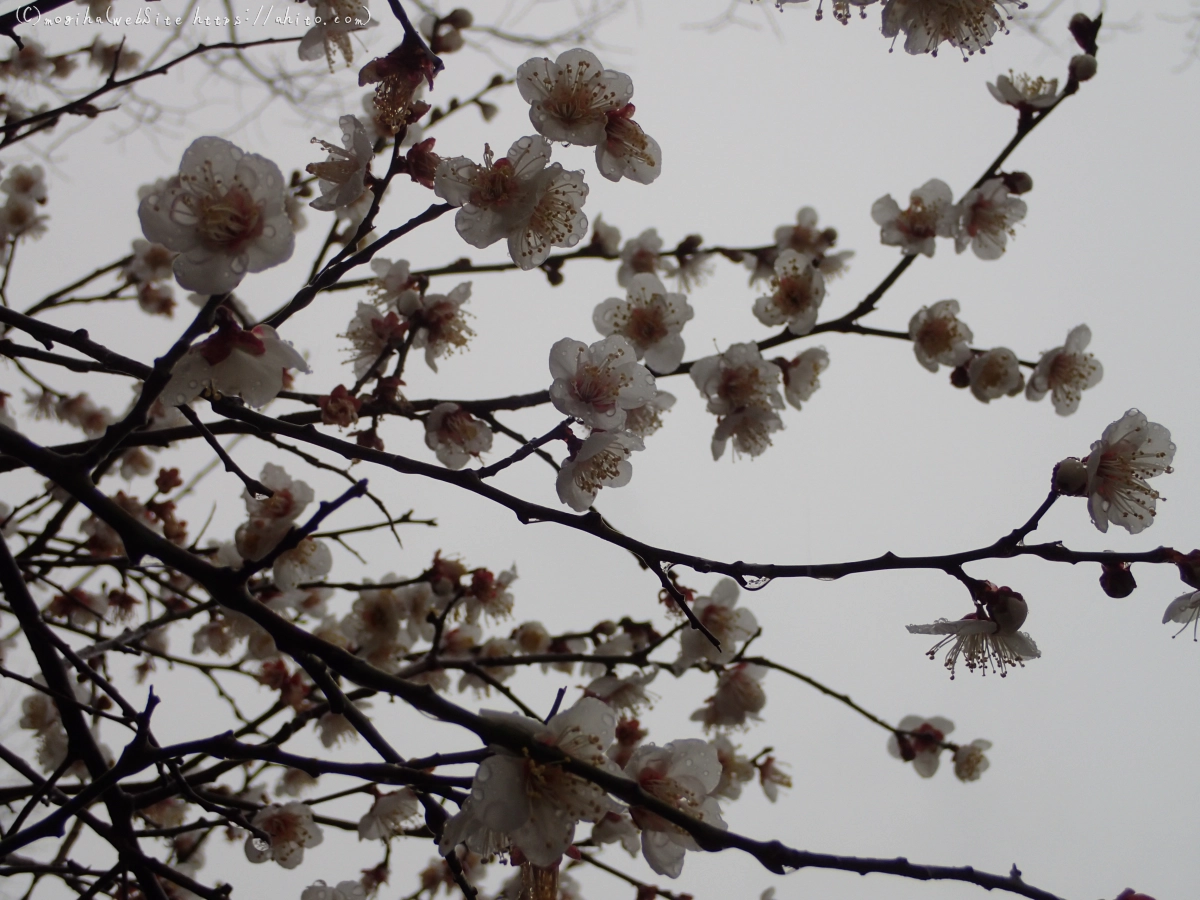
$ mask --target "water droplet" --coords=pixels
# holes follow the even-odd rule
[[[189,387],[191,388],[198,389],[199,385],[197,381],[193,380],[189,382]]]

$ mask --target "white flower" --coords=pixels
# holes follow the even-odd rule
[[[835,245],[837,238],[837,230],[830,228],[822,230],[817,228],[818,214],[812,207],[803,207],[797,212],[795,225],[786,225],[778,227],[774,234],[776,247],[780,252],[789,249],[814,259],[822,256]]]
[[[768,755],[763,761],[757,764],[760,784],[767,799],[773,803],[777,802],[780,787],[792,788],[792,778],[784,772],[780,763],[772,756]]]
[[[1021,110],[1030,110],[1043,109],[1054,104],[1058,98],[1058,79],[1034,78],[1026,74],[1016,75],[1010,70],[1008,75],[999,75],[995,84],[987,83],[988,90],[997,101]]]
[[[325,162],[308,164],[305,171],[317,177],[322,196],[308,204],[313,208],[322,211],[329,211],[350,205],[361,197],[365,188],[365,180],[373,154],[373,140],[362,123],[354,115],[346,115],[339,118],[344,148],[339,148],[325,141],[313,137],[313,143],[318,143],[328,152],[328,158]]]
[[[622,846],[631,856],[635,856],[638,851],[640,843],[640,831],[629,816],[614,812],[608,812],[606,816],[595,824],[592,829],[591,838],[598,845],[620,842]]]
[[[1163,625],[1171,621],[1182,624],[1181,633],[1187,625],[1200,620],[1200,590],[1181,595],[1173,600],[1167,607],[1162,619]]]
[[[516,82],[522,98],[531,104],[530,119],[535,129],[550,140],[583,146],[594,146],[605,140],[605,126],[608,114],[625,106],[633,95],[633,81],[625,74],[604,68],[597,57],[586,50],[578,48],[562,52],[555,61],[544,58],[531,59],[519,67],[516,74]]]
[[[763,360],[756,344],[749,342],[732,345],[722,354],[697,360],[689,371],[692,380],[708,400],[707,409],[719,417],[712,443],[713,459],[720,459],[730,438],[734,437],[736,450],[754,456],[761,454],[771,444],[769,434],[783,428],[783,422],[775,411],[785,406],[778,390],[782,375],[778,366]]]
[[[635,109],[631,102],[618,110],[610,111],[606,117],[605,138],[596,148],[596,166],[604,177],[615,182],[624,177],[641,184],[651,184],[661,172],[661,149],[657,141],[647,135],[638,123],[632,119]]]
[[[596,431],[581,443],[574,455],[562,463],[556,479],[556,489],[560,500],[578,512],[585,512],[594,502],[598,491],[603,487],[623,487],[632,479],[632,467],[628,460],[632,452],[645,449],[641,439],[625,431]]]
[[[258,560],[272,550],[287,533],[308,504],[314,499],[313,489],[304,482],[293,480],[283,468],[271,463],[266,463],[260,475],[259,481],[274,492],[269,498],[259,499],[244,491],[243,495],[249,520],[238,528],[235,537],[235,552],[245,559]],[[233,560],[217,560],[232,565]]]
[[[681,364],[685,347],[680,333],[685,323],[695,315],[683,293],[670,293],[656,276],[650,273],[638,273],[628,280],[626,299],[610,298],[597,306],[593,313],[593,322],[598,331],[605,336],[617,334],[627,339],[635,350],[639,360],[644,357],[647,365],[658,373],[673,372]]]
[[[376,257],[371,260],[371,268],[376,276],[370,288],[370,292],[377,303],[384,306],[395,303],[403,293],[416,287],[418,282],[411,276],[409,262],[403,259],[393,262],[388,258]]]
[[[753,308],[755,317],[765,325],[772,326],[786,323],[788,331],[796,335],[809,334],[816,322],[819,308],[824,298],[825,288],[823,275],[812,263],[811,258],[788,248],[780,252],[774,266],[773,294],[757,298]]]
[[[228,141],[214,137],[200,137],[184,153],[178,174],[153,190],[140,202],[138,214],[145,237],[180,253],[174,264],[175,276],[184,288],[208,295],[231,292],[249,272],[259,272],[290,259],[294,243],[293,229],[285,211],[284,180],[277,166],[265,157],[246,153]]]
[[[608,257],[614,257],[619,255],[621,233],[619,229],[603,221],[598,214],[593,224],[593,233],[592,244],[600,249],[603,254]]]
[[[268,834],[271,842],[265,843],[251,834],[245,842],[245,855],[250,862],[257,863],[273,860],[286,869],[293,869],[303,861],[304,849],[318,846],[324,840],[321,830],[313,820],[313,813],[309,806],[300,802],[293,802],[283,805],[270,805],[260,810],[250,823]]]
[[[317,23],[304,34],[298,46],[298,55],[301,60],[310,61],[326,57],[330,72],[334,70],[335,49],[341,53],[348,66],[353,60],[353,48],[348,34],[378,24],[372,17],[365,2],[360,3],[355,0],[308,0],[317,9],[312,19]]]
[[[1005,677],[1009,668],[1023,665],[1026,660],[1040,658],[1040,652],[1028,633],[1002,629],[996,622],[972,616],[954,621],[939,619],[929,625],[910,625],[906,627],[910,633],[919,634],[946,635],[926,653],[932,660],[944,646],[952,645],[944,662],[953,679],[960,654],[970,672],[978,670],[985,676],[989,669]]]
[[[978,780],[983,772],[989,767],[990,763],[983,751],[990,749],[992,745],[990,741],[983,739],[975,739],[971,744],[958,746],[953,758],[955,775],[960,780],[966,782]]]
[[[757,720],[766,702],[765,692],[759,683],[767,671],[763,666],[747,663],[739,663],[725,669],[718,678],[716,692],[707,701],[705,706],[692,713],[691,720],[702,722],[706,730],[713,729],[744,727],[748,718]]]
[[[980,401],[986,403],[1003,396],[1016,396],[1025,388],[1025,381],[1015,353],[1008,348],[998,347],[973,358],[968,365],[968,374],[971,393]]]
[[[311,775],[300,769],[288,768],[281,777],[274,789],[275,796],[283,796],[298,797],[318,784],[318,777]],[[182,824],[182,816],[181,820],[178,824]]]
[[[269,325],[259,325],[248,331],[243,330],[230,315],[219,316],[217,332],[205,340],[192,346],[176,364],[171,377],[161,394],[167,404],[174,406],[190,403],[207,388],[219,394],[240,396],[251,406],[260,407],[274,399],[283,388],[285,368],[310,371],[303,357]]]
[[[407,652],[414,640],[404,623],[413,611],[410,592],[403,588],[361,590],[349,614],[341,621],[340,628],[349,640],[352,650],[378,668],[391,672],[397,667],[399,658]],[[398,580],[392,572],[384,576],[384,584]],[[430,587],[424,583],[427,592]]]
[[[717,800],[710,795],[720,783],[722,768],[715,749],[707,742],[699,739],[676,740],[662,747],[650,744],[637,748],[625,768],[625,774],[655,798],[676,808],[692,818],[718,828],[727,828]],[[686,849],[699,850],[699,846],[686,831],[644,808],[635,807],[630,810],[633,820],[642,830],[642,852],[647,862],[656,873],[674,878],[681,874]]]
[[[930,53],[936,56],[938,47],[943,41],[963,51],[964,55],[985,52],[997,30],[1008,31],[1004,26],[1004,17],[1011,18],[1010,8],[1023,9],[1027,4],[1021,0],[887,0],[882,13],[883,36],[893,38],[903,31],[906,37],[904,48],[910,54]]]
[[[400,346],[409,325],[393,309],[385,313],[370,303],[360,302],[346,332],[339,336],[350,339],[353,368],[356,378],[361,378],[380,362],[386,350]]]
[[[611,335],[589,346],[566,337],[553,345],[549,358],[550,371],[554,380],[549,390],[551,401],[560,412],[577,418],[589,427],[615,430],[624,427],[627,410],[643,405],[656,394],[655,377],[643,366],[636,362],[637,355],[633,346],[621,335]]]
[[[979,259],[997,260],[1005,251],[1008,236],[1016,234],[1012,226],[1026,216],[1027,204],[1017,197],[1010,194],[1003,178],[993,178],[968,192],[957,206],[958,220],[955,226],[956,251],[961,254],[969,245]]]
[[[396,301],[397,312],[408,321],[409,327],[416,332],[411,346],[417,349],[424,348],[426,363],[433,371],[437,371],[436,358],[465,347],[475,332],[466,324],[466,314],[460,307],[470,299],[472,282],[464,282],[452,289],[448,295],[436,294],[420,294],[414,290],[404,291]]]
[[[939,236],[951,236],[959,211],[952,203],[953,196],[948,184],[938,179],[932,179],[911,193],[909,208],[902,210],[890,194],[876,201],[872,207],[871,214],[874,221],[881,226],[881,242],[886,245],[899,246],[906,255],[923,254],[932,258],[935,250],[935,238]]]
[[[516,673],[516,667],[486,664],[488,659],[508,658],[516,655],[518,650],[516,642],[507,638],[493,637],[484,642],[479,648],[474,658],[481,668],[495,681],[504,682]],[[457,686],[460,693],[469,687],[479,693],[490,694],[491,683],[471,672],[465,672],[461,677]]]
[[[550,866],[556,863],[572,842],[575,824],[581,820],[596,822],[617,808],[602,788],[565,771],[561,766],[540,764],[527,757],[500,750],[480,764],[474,779],[469,799],[445,827],[439,850],[446,856],[460,843],[466,843],[469,849],[482,854],[505,848],[506,843],[521,851],[533,865]],[[569,709],[555,715],[545,725],[527,717],[494,713],[489,716],[524,732],[543,745],[555,747],[571,757],[610,772],[618,771],[603,751],[613,741],[617,716],[608,706],[586,696]]]
[[[543,624],[537,621],[529,621],[521,624],[512,632],[512,637],[516,642],[520,652],[528,654],[540,654],[548,651],[552,642],[551,636]]]
[[[666,391],[658,390],[655,396],[641,406],[634,409],[626,410],[625,431],[643,439],[656,432],[662,427],[662,413],[673,407],[677,398]]]
[[[1091,354],[1083,352],[1090,342],[1091,332],[1085,324],[1071,330],[1064,345],[1044,353],[1030,376],[1026,389],[1027,398],[1034,401],[1040,400],[1050,391],[1056,412],[1060,415],[1069,415],[1076,411],[1080,402],[1082,391],[1093,387],[1101,381],[1103,374],[1102,364]]]
[[[936,302],[931,307],[922,307],[910,320],[908,332],[914,346],[914,352],[919,363],[931,372],[936,372],[941,364],[956,368],[972,359],[970,344],[974,336],[969,328],[956,317],[961,309],[957,300],[950,299]]]
[[[721,778],[716,788],[712,791],[713,795],[735,800],[741,796],[743,784],[752,780],[755,776],[755,765],[747,758],[737,753],[735,745],[724,735],[719,735],[709,742],[716,752],[722,767]]]
[[[328,749],[338,745],[345,739],[353,741],[359,739],[357,730],[347,717],[341,714],[329,712],[324,714],[317,719],[316,726],[322,745]],[[354,704],[358,709],[365,709],[370,707],[370,703],[365,701],[359,701]]]
[[[757,619],[751,611],[745,608],[736,608],[740,591],[738,584],[731,578],[723,578],[716,585],[709,596],[698,597],[692,608],[696,617],[717,639],[722,646],[718,650],[698,628],[685,628],[681,633],[681,654],[675,664],[676,669],[681,669],[700,659],[722,664],[730,662],[736,654],[738,643],[752,637],[758,627]]]
[[[500,620],[510,617],[514,603],[514,596],[507,589],[518,577],[515,565],[497,575],[485,568],[477,568],[472,573],[471,582],[465,593],[464,602],[468,622],[477,622],[482,615],[494,620]],[[510,654],[516,653],[519,648],[514,645],[510,650]]]
[[[940,756],[946,736],[954,730],[954,723],[942,717],[934,717],[927,720],[920,716],[910,715],[903,718],[898,725],[898,731],[909,733],[898,737],[895,733],[889,737],[887,748],[890,755],[913,763],[914,768],[921,777],[928,778],[935,774],[939,766]]]
[[[1137,409],[1131,409],[1123,417],[1106,428],[1100,440],[1092,444],[1091,452],[1086,459],[1088,478],[1086,490],[1092,521],[1101,532],[1106,532],[1110,522],[1125,528],[1132,534],[1137,534],[1152,524],[1159,492],[1149,486],[1146,479],[1172,471],[1171,466],[1176,448],[1170,439],[1170,432],[1163,426],[1149,421]]]
[[[9,173],[0,184],[0,188],[11,197],[21,197],[38,204],[46,204],[48,197],[47,189],[44,178],[44,170],[40,165],[28,166],[18,164],[9,169]]]
[[[280,590],[291,591],[302,583],[319,580],[331,570],[333,562],[331,551],[325,542],[311,538],[304,538],[293,548],[281,554],[275,561],[273,567],[273,580]]]
[[[39,213],[39,208],[35,202],[25,195],[12,195],[0,209],[0,237],[9,236],[38,238],[46,232],[46,224],[48,217]]]
[[[343,881],[332,887],[328,885],[322,880],[318,880],[308,887],[302,892],[300,900],[365,900],[366,896],[365,890],[359,881]]]
[[[660,255],[664,243],[655,228],[648,228],[637,237],[630,239],[620,251],[621,264],[618,269],[617,281],[620,286],[627,288],[635,275],[643,273],[655,274],[660,271],[668,275],[674,274],[675,270],[672,264]]]
[[[573,247],[587,233],[587,219],[581,208],[589,192],[581,171],[566,171],[557,162],[549,166],[550,142],[542,136],[527,136],[514,143],[505,159],[495,162],[490,147],[485,147],[484,165],[478,165],[464,157],[444,159],[439,163],[435,177],[435,194],[452,205],[461,207],[454,220],[460,236],[473,247],[484,248],[503,238],[507,239],[510,256],[520,268],[528,270],[540,265],[546,260],[552,247]]]
[[[359,838],[368,840],[387,839],[400,832],[404,821],[417,815],[420,807],[415,794],[409,788],[402,788],[394,792],[382,794],[376,798],[369,811],[359,820],[358,827]]]
[[[645,689],[658,675],[657,669],[644,673],[639,673],[622,678],[612,675],[604,675],[595,679],[584,688],[585,696],[595,697],[616,710],[635,714],[644,706],[650,705],[655,697]]]
[[[819,376],[830,364],[829,353],[822,347],[814,347],[806,350],[790,361],[781,358],[775,360],[776,365],[781,369],[784,385],[784,395],[788,403],[798,410],[802,408],[802,403],[808,401],[820,386]]]
[[[456,470],[464,467],[472,457],[478,458],[481,454],[491,449],[493,441],[493,433],[487,425],[456,404],[447,402],[436,405],[425,419],[425,441],[427,446],[435,452],[439,461],[448,468]]]

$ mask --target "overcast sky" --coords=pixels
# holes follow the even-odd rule
[[[596,505],[617,528],[642,540],[724,560],[820,564],[881,554],[947,553],[986,545],[1025,521],[1045,496],[1054,463],[1079,455],[1131,406],[1170,429],[1178,450],[1154,527],[1137,536],[1093,528],[1083,500],[1062,499],[1032,538],[1089,550],[1200,546],[1200,490],[1196,276],[1200,63],[1189,66],[1187,26],[1168,21],[1196,4],[1110,2],[1097,75],[1031,135],[1007,164],[1033,175],[1028,214],[1002,260],[986,263],[942,240],[933,259],[919,258],[866,323],[902,331],[918,307],[955,297],[979,347],[1009,346],[1026,360],[1062,343],[1070,328],[1086,322],[1106,375],[1069,419],[1019,397],[984,405],[918,365],[907,342],[828,334],[787,347],[825,346],[832,358],[820,390],[759,459],[711,460],[712,418],[689,378],[661,380],[680,400],[634,463],[633,483],[601,494]],[[911,713],[952,718],[955,740],[991,739],[990,768],[977,783],[959,783],[948,765],[928,781],[886,754],[886,732],[801,683],[770,673],[763,722],[734,739],[751,755],[772,745],[795,782],[774,806],[752,785],[725,813],[732,830],[810,850],[1023,872],[1030,883],[1071,899],[1111,898],[1128,885],[1163,900],[1193,895],[1200,876],[1197,854],[1200,727],[1194,701],[1200,646],[1159,622],[1167,602],[1185,590],[1172,567],[1137,567],[1138,590],[1125,601],[1105,597],[1095,568],[1022,560],[969,565],[968,574],[1021,590],[1031,605],[1026,627],[1044,655],[1003,679],[948,673],[922,655],[934,641],[904,627],[971,611],[962,585],[938,572],[877,573],[830,583],[791,579],[742,596],[765,630],[754,650],[822,681],[892,723]],[[726,11],[722,0],[640,4],[600,27],[596,49],[605,64],[633,76],[639,123],[663,146],[663,176],[651,186],[604,181],[587,149],[554,147],[554,159],[587,172],[589,218],[601,214],[627,238],[654,226],[670,246],[691,232],[728,247],[764,244],[808,204],[855,254],[848,274],[829,284],[822,319],[850,310],[900,259],[870,218],[871,203],[888,192],[899,200],[934,176],[961,196],[1013,134],[1017,114],[991,99],[985,84],[1010,69],[1066,79],[1068,15],[1096,7],[1066,0],[1046,25],[1051,46],[1018,29],[966,64],[951,47],[934,58],[908,56],[879,35],[878,7],[844,27],[801,6],[739,10],[744,26],[697,27]],[[18,308],[127,251],[137,232],[136,187],[175,172],[182,149],[199,134],[218,134],[275,160],[286,173],[318,158],[308,138],[337,139],[337,115],[362,111],[354,66],[332,76],[334,103],[256,111],[254,86],[238,94],[199,67],[158,80],[143,93],[168,106],[156,127],[135,127],[113,112],[50,152],[50,235],[20,246],[8,293]],[[538,618],[556,632],[626,615],[663,622],[656,581],[622,552],[551,525],[519,526],[509,513],[443,486],[359,468],[395,509],[438,518],[439,528],[406,530],[403,554],[381,537],[354,541],[368,566],[339,550],[334,576],[345,580],[420,573],[436,549],[497,570],[517,563],[515,622]],[[473,276],[474,343],[432,373],[415,357],[406,371],[408,397],[491,397],[546,388],[548,347],[563,336],[593,342],[592,308],[619,290],[613,263],[573,262],[555,289],[540,272]],[[808,870],[778,878],[731,850],[718,856],[690,853],[677,889],[704,899],[755,896],[772,884],[782,900],[820,896],[898,900],[979,897],[980,887]],[[774,333],[750,314],[757,295],[742,267],[717,258],[711,278],[689,296],[697,317],[684,328],[688,360]],[[248,866],[238,845],[211,849],[205,874],[289,898],[317,878],[335,883],[378,861],[377,848],[328,836],[297,871]],[[311,361],[297,389],[324,392],[351,379],[339,340],[362,292],[327,294],[282,331]],[[149,363],[183,325],[131,317],[128,307],[82,308],[47,317]],[[494,95],[502,112],[488,124],[469,109],[433,130],[441,154],[480,157],[485,140],[499,153],[531,130],[526,106],[512,89]],[[168,742],[227,727],[197,680],[159,668],[159,739]],[[310,210],[292,263],[245,281],[237,294],[263,316],[302,285],[329,215]],[[657,743],[701,734],[687,716],[711,693],[712,675],[656,680],[660,702],[643,719]],[[417,267],[502,260],[501,244],[482,252],[464,245],[448,215],[388,249]],[[381,725],[403,755],[475,745],[473,738],[375,702]],[[502,47],[499,61],[470,51],[450,57],[430,101],[466,96],[531,53]],[[198,527],[220,497],[209,535],[226,539],[243,514],[236,479],[215,472],[184,515]],[[557,507],[552,470],[532,459],[496,479],[506,490]],[[409,894],[431,846],[399,847],[386,900]],[[537,709],[582,678],[525,673],[512,684]],[[396,184],[379,220],[397,226],[433,199],[419,187]],[[420,426],[398,419],[381,430],[389,450],[431,460]],[[503,419],[527,435],[546,432],[561,416],[548,406]],[[36,36],[56,51],[87,44],[93,32],[61,27]],[[589,900],[631,893],[605,874],[582,871]],[[129,396],[126,384],[92,377],[85,386],[120,410]],[[365,43],[380,54],[398,41],[399,27],[386,18]],[[251,473],[276,454],[246,440],[235,452]],[[611,846],[604,858],[641,878],[665,882]],[[27,475],[0,475],[0,497],[24,497]],[[341,487],[289,462],[288,469],[330,496]],[[47,144],[32,142],[5,153],[5,163],[31,161]],[[707,594],[718,578],[682,571],[680,581]],[[511,30],[547,30],[538,7]],[[472,708],[506,708],[502,698],[459,697]],[[18,383],[13,368],[0,367],[0,390]],[[185,466],[204,457],[194,446],[177,457]],[[36,432],[51,441],[70,437],[52,426]],[[514,446],[498,436],[493,460]],[[198,25],[188,38],[216,40]],[[464,279],[438,279],[438,293]]]

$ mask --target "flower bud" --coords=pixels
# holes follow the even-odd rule
[[[1102,15],[1098,15],[1095,20],[1082,13],[1076,13],[1071,19],[1068,25],[1069,30],[1079,46],[1086,54],[1094,56],[1097,50],[1096,38],[1102,22]]]
[[[1194,589],[1200,590],[1200,550],[1194,550],[1185,555],[1173,550],[1168,560],[1176,564],[1182,581]]]
[[[963,364],[953,369],[950,374],[950,382],[953,387],[961,389],[967,389],[970,385],[970,377],[967,364]]]
[[[1102,571],[1099,581],[1103,590],[1109,598],[1119,599],[1127,597],[1136,589],[1136,582],[1129,563],[1121,562],[1120,563],[1102,564]]]
[[[1083,496],[1086,490],[1088,478],[1087,466],[1077,458],[1067,458],[1055,466],[1052,481],[1054,489],[1061,495],[1068,496]]]
[[[1072,81],[1083,82],[1090,80],[1097,72],[1097,61],[1095,57],[1090,55],[1076,55],[1070,60],[1069,67],[1069,75]]]
[[[1027,193],[1033,189],[1033,180],[1029,174],[1024,172],[1003,173],[1002,177],[1006,188],[1010,194],[1018,195]]]
[[[610,620],[605,620],[600,622],[594,627],[593,632],[601,635],[610,636],[616,633],[618,629],[618,625]]]
[[[463,29],[470,28],[473,24],[473,14],[468,10],[464,8],[456,8],[440,20],[442,23],[456,29]]]

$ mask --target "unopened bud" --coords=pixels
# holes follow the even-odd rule
[[[1099,583],[1107,596],[1116,599],[1128,597],[1137,587],[1136,582],[1129,563],[1122,562],[1103,565]]]
[[[1169,557],[1169,561],[1176,564],[1182,581],[1194,589],[1200,590],[1200,550],[1194,550],[1185,555],[1176,551]]]
[[[597,624],[593,630],[594,633],[608,636],[615,634],[618,629],[618,625],[610,620],[604,620]]]
[[[456,52],[462,48],[465,42],[461,32],[457,29],[452,28],[444,32],[437,34],[431,42],[431,48],[433,52],[439,54]]]
[[[1071,79],[1077,82],[1084,82],[1089,80],[1094,77],[1097,71],[1097,61],[1095,57],[1090,55],[1076,55],[1070,60],[1069,67],[1069,74]]]
[[[1057,464],[1054,470],[1052,481],[1054,489],[1058,494],[1066,496],[1084,496],[1088,480],[1088,472],[1087,467],[1081,460],[1074,458],[1067,458]]]
[[[970,378],[967,364],[963,364],[953,369],[950,374],[950,383],[954,388],[964,389],[970,387]]]
[[[1068,25],[1069,30],[1079,46],[1086,54],[1094,56],[1097,51],[1096,38],[1102,22],[1102,14],[1097,16],[1095,20],[1082,13],[1076,13],[1071,19]]]
[[[1028,173],[1022,172],[1007,173],[1002,175],[1003,180],[1006,188],[1010,194],[1018,195],[1027,193],[1033,189],[1033,179]]]
[[[494,104],[481,100],[477,102],[481,114],[485,121],[490,121],[499,113],[499,108]]]
[[[470,28],[473,24],[473,14],[468,10],[464,8],[456,8],[442,18],[441,22],[455,29],[463,29]]]
[[[912,762],[916,757],[916,752],[911,741],[907,735],[897,733],[895,736],[897,741],[898,748],[901,759],[906,762]]]

